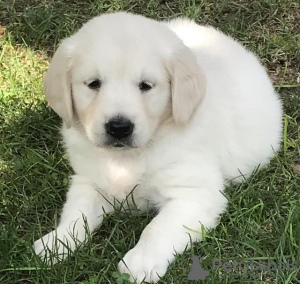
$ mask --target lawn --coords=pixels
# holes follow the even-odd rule
[[[47,267],[33,253],[32,244],[39,236],[55,228],[64,201],[69,182],[68,178],[72,171],[65,156],[59,133],[60,118],[47,106],[43,93],[42,81],[50,58],[60,40],[71,34],[90,18],[105,12],[124,10],[134,12],[160,20],[181,16],[187,16],[202,24],[210,24],[235,37],[257,55],[265,66],[284,103],[285,111],[282,149],[268,167],[254,173],[251,178],[241,184],[227,187],[225,193],[229,201],[228,211],[221,217],[219,227],[207,233],[204,242],[192,245],[192,249],[177,257],[160,283],[183,283],[183,268],[189,265],[193,255],[199,256],[202,267],[211,273],[204,281],[189,281],[196,283],[300,283],[300,123],[300,0],[229,0],[225,1],[201,0],[146,1],[132,0],[125,1],[115,0],[94,1],[90,0],[0,0],[0,284],[29,283],[49,283],[53,284],[70,283],[92,284],[101,283],[122,283],[122,276],[116,273],[118,262],[127,251],[135,245],[143,229],[151,218],[151,214],[143,215],[116,212],[109,216],[87,245],[61,264]],[[213,259],[219,259],[223,262],[245,260],[284,262],[295,262],[297,269],[237,271],[213,270]]]

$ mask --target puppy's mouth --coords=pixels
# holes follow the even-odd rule
[[[137,146],[133,144],[133,143],[132,139],[124,139],[120,140],[114,139],[107,139],[102,146],[103,147],[107,148],[111,148],[123,150],[128,149],[137,148]]]
[[[139,145],[136,145],[133,140],[132,138],[120,139],[116,139],[108,137],[104,137],[101,139],[95,137],[95,139],[93,136],[93,139],[89,139],[97,148],[101,148],[109,150],[115,150],[122,151],[139,148]]]
[[[118,148],[128,147],[128,146],[122,143],[114,143],[116,144],[112,145],[113,147]]]
[[[108,147],[119,148],[133,148],[133,146],[129,144],[121,142],[117,142],[111,145],[108,145]]]

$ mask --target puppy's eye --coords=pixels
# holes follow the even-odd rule
[[[91,89],[97,89],[101,87],[101,81],[98,79],[96,79],[87,84],[87,86]]]
[[[151,90],[153,88],[154,84],[150,82],[144,81],[142,81],[138,86],[141,91],[145,92]]]

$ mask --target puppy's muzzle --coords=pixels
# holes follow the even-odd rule
[[[134,129],[134,124],[128,119],[124,117],[119,116],[111,119],[106,123],[105,124],[105,128],[107,136],[115,141],[118,140],[121,142],[122,140],[126,140],[131,137]]]

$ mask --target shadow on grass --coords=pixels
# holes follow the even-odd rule
[[[44,50],[51,55],[58,44],[62,39],[70,35],[75,31],[80,28],[83,23],[94,17],[107,12],[124,11],[140,13],[146,12],[149,16],[161,18],[167,17],[167,15],[172,16],[172,10],[165,5],[163,1],[151,4],[146,1],[121,1],[117,0],[109,1],[59,1],[18,0],[14,1],[0,2],[2,6],[0,10],[0,23],[10,32],[17,43],[27,45],[34,49]],[[155,12],[151,13],[151,10],[154,7]]]

